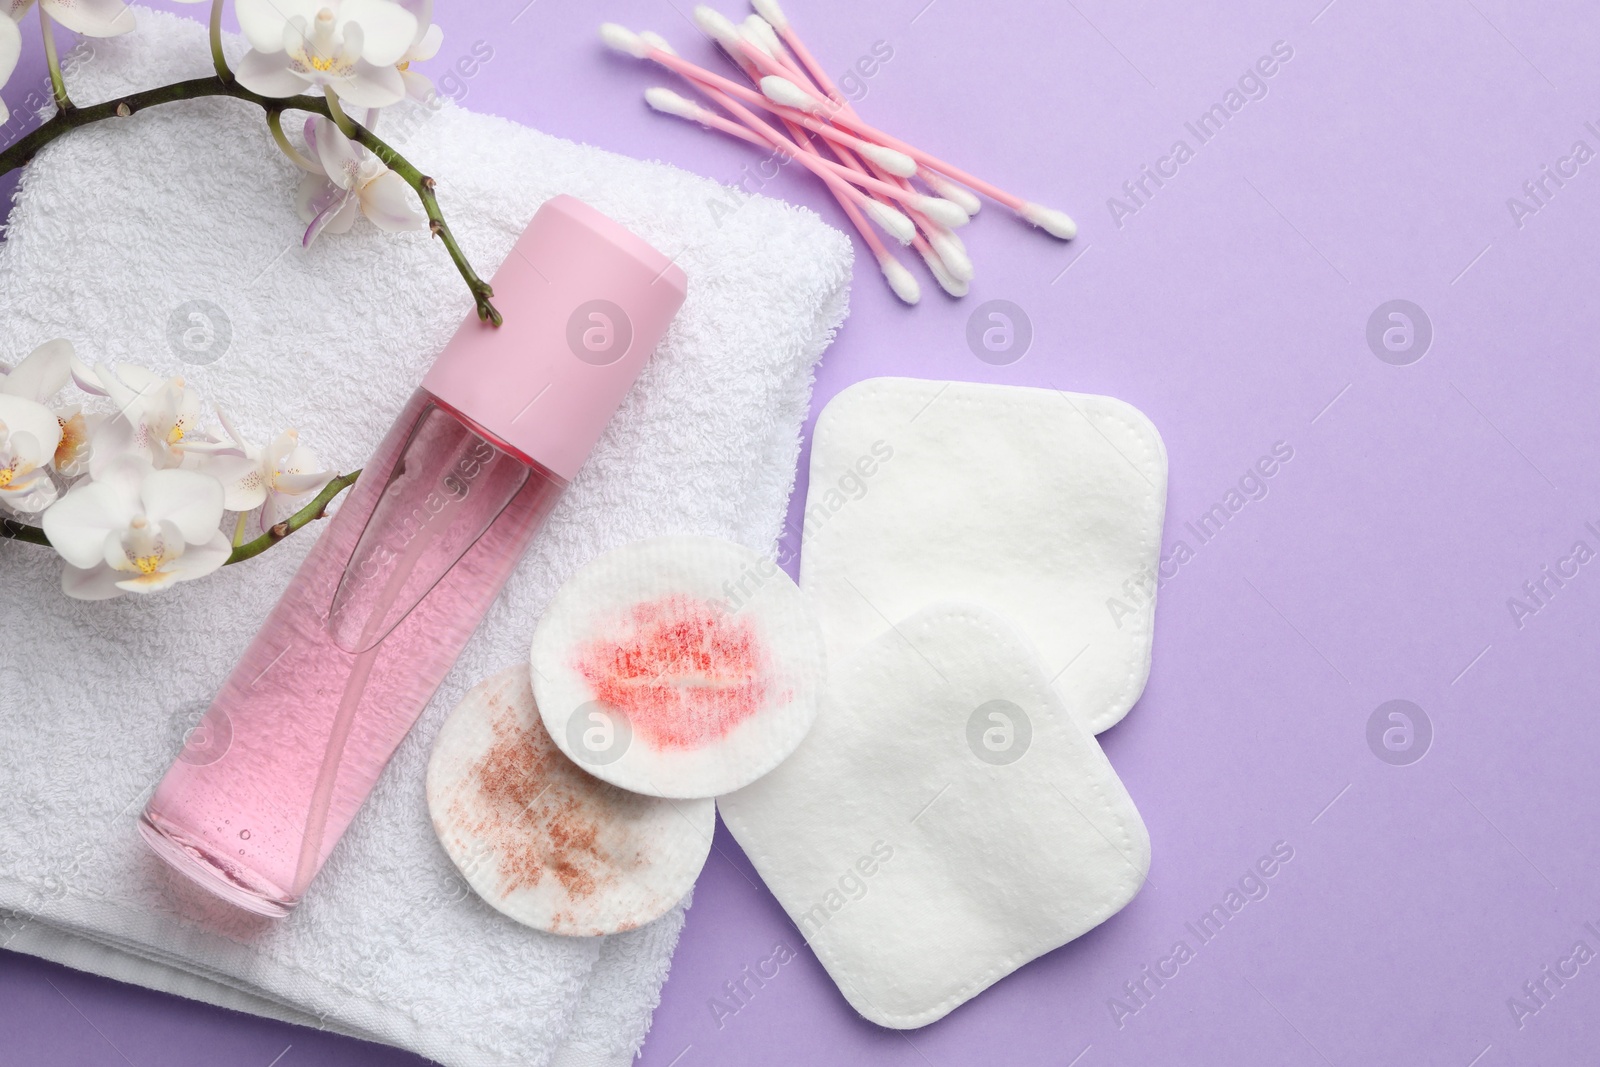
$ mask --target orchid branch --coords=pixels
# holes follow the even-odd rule
[[[251,541],[236,545],[224,565],[239,563],[259,555],[307,525],[324,517],[327,507],[335,497],[356,482],[362,472],[358,470],[331,480],[313,500],[287,519],[274,525],[263,535]],[[43,529],[13,519],[0,517],[0,540],[8,539],[50,547],[50,543]]]
[[[327,506],[337,495],[357,481],[362,471],[358,470],[332,479],[312,501],[289,518],[274,525],[262,536],[234,548],[225,565],[235,564],[255,557],[310,523],[324,517]]]
[[[114,100],[87,106],[62,105],[54,116],[0,152],[0,176],[25,165],[44,147],[75,128],[116,117],[126,117],[145,109],[183,100],[225,96],[257,105],[270,116],[289,110],[303,111],[339,121],[326,98],[308,95],[283,98],[264,97],[245,88],[229,77],[213,76],[188,80],[130,94]],[[492,302],[493,288],[479,277],[454,238],[438,204],[434,181],[364,126],[344,116],[351,129],[350,138],[372,152],[414,190],[427,216],[431,233],[442,240],[452,260],[472,294],[479,318],[499,326],[504,320]]]
[[[430,232],[440,239],[474,295],[479,318],[499,327],[504,319],[491,301],[493,288],[475,274],[443,216],[435,192],[436,183],[368,129],[357,124],[352,139],[370,151],[407,183],[417,195],[429,220]]]
[[[0,517],[0,539],[10,539],[49,547],[50,544],[42,529],[13,519]]]

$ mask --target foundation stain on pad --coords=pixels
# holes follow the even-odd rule
[[[841,660],[889,629],[889,623],[943,600],[981,605],[1005,617],[1034,644],[1069,711],[1094,734],[1118,722],[1139,698],[1149,674],[1167,485],[1167,454],[1156,428],[1137,408],[1114,398],[1025,387],[881,377],[852,385],[830,401],[815,424],[799,583],[817,606],[831,658]]]
[[[941,604],[907,617],[834,672],[827,700],[812,732],[791,758],[761,781],[717,801],[724,821],[848,1001],[864,1017],[886,1027],[915,1028],[937,1020],[1028,962],[1078,937],[1115,914],[1138,894],[1150,866],[1150,841],[1139,812],[1093,736],[1068,714],[1030,644],[1003,619],[978,606]]]
[[[431,817],[442,846],[475,891],[492,906],[524,925],[566,936],[595,936],[632,930],[664,914],[690,890],[707,857],[714,828],[714,808],[709,801],[668,801],[632,794],[591,777],[567,759],[551,741],[535,706],[526,663],[500,672],[471,690],[442,726],[429,763],[426,788]]]
[[[535,631],[530,653],[533,689],[547,730],[563,752],[589,773],[622,788],[655,797],[703,799],[741,788],[773,769],[797,747],[815,719],[825,681],[823,637],[806,597],[774,561],[736,543],[705,537],[679,536],[637,541],[603,555],[580,570],[557,593]]]

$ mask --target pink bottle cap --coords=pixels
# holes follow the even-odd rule
[[[684,302],[687,283],[684,273],[661,253],[611,219],[571,196],[561,195],[543,204],[491,281],[504,322],[498,329],[471,314],[437,359],[421,384],[434,396],[563,479],[573,479]]]

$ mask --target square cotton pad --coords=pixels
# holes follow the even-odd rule
[[[978,607],[939,604],[903,621],[837,670],[817,721],[794,755],[763,779],[717,801],[727,825],[849,1002],[865,1017],[886,1027],[911,1028],[931,1023],[1024,964],[1093,928],[1133,899],[1149,867],[1149,837],[1134,804],[1097,743],[1065,710],[1028,643],[998,617]]]
[[[1158,432],[1140,411],[1117,399],[1045,389],[879,377],[845,389],[826,406],[815,427],[803,541],[801,587],[816,600],[831,662],[849,655],[900,619],[935,601],[981,604],[1008,618],[1037,647],[1042,666],[1071,713],[1095,734],[1118,722],[1141,694],[1149,672],[1161,535],[1166,501],[1167,457]]]

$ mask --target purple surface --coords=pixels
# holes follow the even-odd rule
[[[1522,590],[1584,543],[1600,552],[1594,251],[1600,199],[1600,162],[1591,161],[1518,221],[1507,202],[1583,142],[1600,151],[1600,9],[1570,0],[1530,6],[1505,0],[1198,0],[898,0],[870,4],[791,0],[789,10],[818,54],[841,73],[880,40],[893,47],[861,107],[878,124],[1079,217],[1082,237],[1062,246],[991,206],[967,233],[980,272],[970,299],[898,307],[866,260],[858,268],[854,313],[819,372],[814,411],[850,382],[889,373],[1112,393],[1143,408],[1161,429],[1172,457],[1167,549],[1193,551],[1162,590],[1154,671],[1142,703],[1102,741],[1149,824],[1155,856],[1149,885],[1123,913],[925,1029],[899,1035],[855,1018],[725,832],[702,880],[642,1063],[655,1067],[758,1063],[1013,1064],[1565,1064],[1590,1061],[1600,1032],[1600,963],[1572,959],[1575,942],[1600,953],[1596,773],[1600,562],[1591,561],[1535,603]],[[436,70],[483,38],[496,56],[463,87],[465,105],[734,183],[754,153],[644,109],[639,91],[670,79],[599,49],[592,28],[603,17],[665,32],[696,58],[708,55],[680,5],[651,0],[485,0],[441,7],[448,38]],[[414,1064],[415,1058],[208,1008],[0,955],[0,1061],[46,1065],[217,1062],[307,1064]],[[1006,367],[978,361],[965,342],[968,314],[990,298],[1020,304],[1035,330],[1031,351]],[[1365,340],[1369,315],[1393,298],[1414,301],[1433,323],[1432,349],[1409,366],[1380,361]],[[1431,747],[1418,763],[1392,766],[1368,747],[1368,719],[1390,699],[1415,701],[1433,725]],[[1186,128],[1280,40],[1294,56],[1204,145]],[[1205,944],[1188,929],[1280,840],[1295,856]],[[1281,441],[1294,457],[1204,544],[1188,528]],[[1119,226],[1106,202],[1183,138],[1195,154]],[[781,940],[801,951],[719,1027],[711,1002]],[[1125,992],[1182,939],[1194,956],[1140,1002]],[[765,189],[843,219],[810,179],[786,173]],[[5,94],[14,104],[42,76],[34,53]]]

